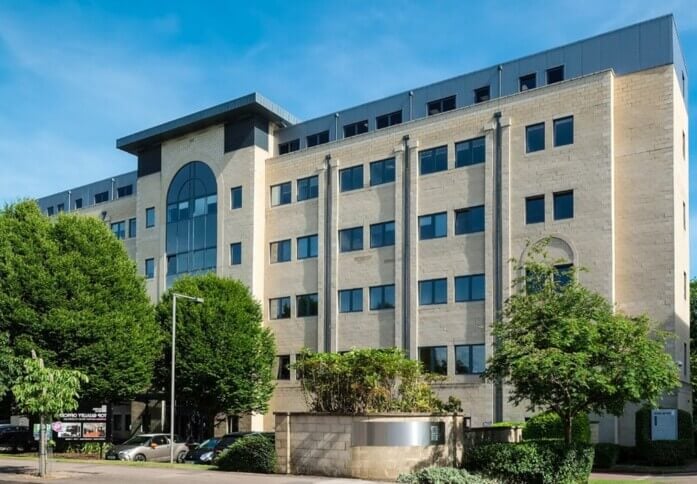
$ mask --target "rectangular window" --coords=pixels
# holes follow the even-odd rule
[[[119,221],[121,222],[112,223],[111,226],[111,230],[119,241],[125,239],[126,235],[125,222],[123,221]]]
[[[318,176],[316,175],[297,180],[297,200],[300,201],[318,198]]]
[[[318,254],[318,238],[317,234],[313,235],[307,236],[297,238],[297,259],[317,258]]]
[[[83,200],[82,198],[78,198],[76,199],[75,200],[75,209],[81,209],[83,206]]]
[[[146,224],[146,228],[150,228],[155,226],[155,208],[153,207],[148,207],[145,212]]]
[[[421,175],[448,170],[447,149],[447,145],[435,148],[421,151],[419,154],[420,172]]]
[[[131,414],[126,414],[124,417],[124,430],[129,431],[131,430]]]
[[[347,138],[360,134],[368,132],[368,120],[364,120],[354,123],[348,124],[343,126],[344,132],[344,137]]]
[[[281,205],[290,204],[292,199],[291,194],[292,190],[291,186],[292,186],[291,182],[286,182],[281,184],[275,185],[271,187],[271,206],[277,206]]]
[[[370,299],[370,310],[394,309],[395,305],[395,288],[394,283],[390,285],[384,285],[371,287],[369,295]]]
[[[535,195],[537,196],[526,197],[526,224],[530,224],[543,223],[545,220],[545,199],[544,195]]]
[[[401,110],[391,113],[387,114],[376,117],[376,125],[377,129],[382,129],[390,126],[397,125],[402,123],[402,111]]]
[[[536,88],[536,74],[532,73],[519,78],[519,89],[521,92]]]
[[[545,146],[545,123],[540,123],[532,125],[526,127],[526,152],[529,153],[544,150]]]
[[[282,241],[273,242],[270,244],[271,256],[271,263],[275,263],[286,262],[291,260],[291,239],[281,240]]]
[[[318,297],[317,293],[312,294],[300,295],[296,297],[296,301],[297,317],[317,316],[318,310]]]
[[[420,240],[427,240],[436,238],[447,237],[447,212],[442,212],[440,213],[424,215],[419,217],[419,236]]]
[[[483,372],[485,368],[485,344],[477,344],[473,345],[455,345],[455,374],[479,374]]]
[[[439,99],[427,103],[428,116],[452,110],[454,110],[456,106],[456,96],[451,96]]]
[[[573,116],[570,116],[558,119],[553,121],[554,141],[554,145],[555,147],[573,144],[574,140],[574,123]]]
[[[460,142],[455,144],[456,159],[455,164],[456,167],[468,166],[486,162],[485,161],[485,137],[480,137],[478,138],[472,139]]]
[[[357,289],[339,290],[339,312],[343,313],[352,312],[363,312],[363,288],[355,288]]]
[[[363,249],[363,226],[340,230],[339,232],[340,252],[347,252],[361,250]]]
[[[554,219],[556,220],[569,219],[574,217],[574,207],[573,190],[553,193],[554,207]]]
[[[394,182],[395,178],[395,158],[390,158],[385,160],[375,161],[370,163],[370,185],[374,186],[391,182]]]
[[[243,193],[242,190],[242,186],[240,186],[231,188],[231,202],[230,206],[232,210],[242,208],[242,197]]]
[[[117,197],[120,198],[127,196],[129,196],[133,194],[133,186],[129,184],[121,187],[117,188]]]
[[[281,155],[300,150],[300,139],[295,139],[293,140],[279,144],[279,155]]]
[[[94,202],[95,204],[102,203],[108,201],[109,197],[109,191],[106,191],[95,194],[94,198]]]
[[[472,275],[455,277],[455,301],[458,302],[483,301],[485,298],[485,278],[484,274],[476,274]]]
[[[273,298],[269,300],[269,317],[271,320],[286,319],[290,318],[291,312],[291,304],[290,297],[282,297],[278,298]]]
[[[363,165],[357,165],[355,166],[340,170],[340,188],[341,192],[349,191],[363,188]]]
[[[556,286],[561,288],[565,287],[571,283],[574,275],[573,264],[570,263],[566,264],[561,264],[555,265],[554,279]]]
[[[136,237],[137,233],[137,223],[136,218],[133,218],[129,219],[129,238],[133,238]]]
[[[483,232],[485,228],[485,220],[484,205],[480,205],[458,210],[455,211],[455,235]]]
[[[379,223],[370,225],[370,247],[373,248],[388,246],[395,245],[394,221]]]
[[[145,278],[150,279],[154,278],[155,272],[155,262],[153,258],[147,258],[149,259],[145,259]]]
[[[308,148],[314,146],[323,144],[328,143],[329,139],[329,131],[328,130],[318,133],[307,136],[307,144]]]
[[[242,252],[241,242],[240,242],[230,244],[230,261],[231,265],[240,265],[242,257]]]
[[[490,100],[490,87],[491,86],[487,85],[474,90],[474,102],[475,104]]]
[[[447,375],[447,346],[436,346],[434,347],[419,347],[419,359],[425,371],[436,374]]]
[[[546,74],[547,80],[547,84],[551,84],[563,81],[564,79],[564,65],[558,66],[553,68],[547,69]]]
[[[290,380],[290,355],[279,355],[277,358],[277,365],[278,363],[277,372],[277,380]]]
[[[64,212],[65,208],[63,203],[57,205],[57,212],[59,213]]]
[[[47,214],[48,216],[52,216],[54,213],[54,207],[52,206],[48,207],[47,208]]]
[[[423,281],[419,281],[419,304],[423,306],[425,305],[446,304],[447,302],[447,281],[446,277],[441,279],[435,279]]]

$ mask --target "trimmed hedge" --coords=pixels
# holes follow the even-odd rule
[[[617,463],[620,453],[620,446],[612,443],[597,443],[595,447],[594,468],[603,469],[610,469]]]
[[[564,430],[562,422],[560,418],[556,413],[550,412],[545,412],[534,416],[527,421],[523,429],[523,440],[564,439]],[[590,424],[587,414],[580,414],[572,421],[572,441],[580,443],[590,443]]]
[[[551,440],[547,441],[533,441],[517,443],[500,443],[488,444],[470,449],[465,455],[465,467],[469,470],[480,473],[505,484],[567,484],[586,483],[592,469],[594,453],[593,447],[589,444],[573,443],[569,446],[560,441]]]
[[[694,455],[694,441],[692,433],[692,418],[688,411],[678,410],[678,440],[672,441],[668,440],[658,441],[651,440],[651,408],[644,407],[635,413],[636,447],[637,456],[648,464],[658,466],[665,466],[682,465]]]
[[[260,434],[249,434],[237,440],[220,454],[214,463],[220,470],[227,471],[251,472],[260,473],[274,473],[276,464],[276,457],[275,446],[271,439]]]
[[[396,481],[403,484],[495,484],[488,479],[475,475],[469,473],[463,469],[458,469],[450,467],[429,467],[406,474],[401,474]]]

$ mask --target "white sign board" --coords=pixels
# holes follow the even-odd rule
[[[651,434],[652,440],[677,440],[677,410],[673,409],[660,409],[656,410],[652,410],[651,419]]]

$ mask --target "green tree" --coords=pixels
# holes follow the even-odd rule
[[[34,350],[52,366],[80,370],[89,377],[89,384],[85,386],[83,397],[90,400],[113,401],[128,399],[150,387],[155,362],[161,353],[161,334],[154,318],[154,310],[145,291],[144,280],[137,272],[122,243],[115,238],[105,223],[94,217],[66,214],[50,219],[42,214],[34,202],[26,201],[5,207],[0,213],[0,333],[6,333],[12,353],[9,360],[20,361]]]
[[[546,240],[530,247],[529,256],[516,267],[517,273],[526,275],[516,281],[515,293],[505,302],[502,317],[494,324],[493,333],[498,345],[483,376],[490,381],[500,380],[513,386],[510,400],[516,404],[526,403],[531,411],[539,408],[555,412],[562,419],[566,443],[571,442],[572,420],[579,414],[593,412],[620,415],[627,403],[647,402],[653,406],[661,395],[679,386],[678,368],[665,350],[665,334],[653,330],[647,316],[632,317],[616,311],[602,296],[583,287],[574,273],[570,279],[561,276],[545,252]]]
[[[24,370],[12,389],[18,408],[23,412],[40,418],[40,437],[39,470],[41,477],[46,476],[46,439],[45,424],[58,414],[71,411],[77,408],[81,383],[89,381],[87,377],[79,371],[47,368],[41,359],[31,358],[24,361]]]
[[[274,387],[272,369],[275,356],[275,344],[271,332],[262,326],[262,309],[246,286],[237,280],[220,278],[213,274],[181,277],[163,297],[157,308],[157,317],[164,333],[171,334],[172,322],[172,292],[205,299],[201,305],[181,299],[177,301],[176,356],[176,366],[175,377],[177,402],[196,408],[202,415],[207,425],[211,425],[216,415],[221,412],[237,415],[249,414],[253,412],[265,412]],[[160,366],[159,381],[163,390],[169,389],[171,348],[167,343]]]

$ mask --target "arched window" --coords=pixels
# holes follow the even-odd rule
[[[167,195],[166,251],[167,255],[167,285],[170,286],[177,276],[186,273],[193,274],[215,270],[216,264],[217,230],[217,190],[215,177],[211,169],[205,164],[199,161],[194,161],[183,166],[171,181]]]

